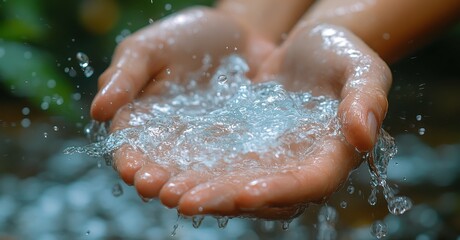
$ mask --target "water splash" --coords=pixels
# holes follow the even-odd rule
[[[390,212],[395,215],[401,215],[412,208],[412,201],[407,196],[395,196],[396,190],[387,184],[387,168],[390,160],[394,157],[397,152],[397,149],[393,138],[385,131],[381,129],[379,138],[373,150],[366,155],[368,165],[371,178],[371,193],[368,200],[370,205],[375,205],[377,202],[378,187],[380,186],[383,190],[383,194]]]
[[[336,116],[338,101],[324,96],[315,96],[307,92],[288,92],[278,82],[269,82],[254,84],[244,75],[249,69],[247,64],[238,56],[232,56],[225,60],[209,82],[204,83],[194,79],[193,74],[187,85],[167,82],[168,90],[161,96],[153,96],[125,107],[124,111],[129,113],[129,127],[109,134],[104,123],[92,122],[84,131],[93,142],[90,146],[66,149],[66,153],[78,152],[98,157],[104,156],[108,157],[125,143],[144,153],[151,160],[162,165],[172,165],[181,169],[200,166],[211,167],[224,161],[231,168],[245,167],[249,164],[259,164],[254,160],[243,156],[249,153],[257,153],[257,158],[273,160],[276,167],[283,167],[285,161],[297,161],[304,158],[315,144],[315,140],[325,135],[342,137]],[[291,146],[296,146],[296,150],[291,150]]]
[[[77,60],[85,76],[88,78],[92,76],[94,72],[94,69],[89,65],[90,61],[88,56],[85,53],[81,52],[77,52],[76,57]]]

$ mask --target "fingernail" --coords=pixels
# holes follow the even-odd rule
[[[369,133],[371,140],[373,146],[375,144],[377,129],[377,121],[375,116],[373,112],[371,112],[373,111],[369,112],[367,121],[368,123]]]

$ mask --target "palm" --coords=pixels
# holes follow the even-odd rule
[[[217,215],[246,215],[273,219],[288,218],[298,213],[299,204],[321,201],[336,190],[347,177],[350,171],[360,163],[355,147],[369,148],[373,143],[358,130],[366,127],[367,122],[361,120],[362,111],[372,110],[373,103],[382,108],[375,113],[381,122],[386,110],[386,98],[378,98],[388,90],[389,82],[388,69],[371,50],[353,36],[328,26],[322,26],[315,29],[302,29],[294,34],[263,63],[256,79],[261,82],[273,75],[281,76],[283,85],[289,90],[311,91],[315,94],[328,95],[340,100],[338,115],[345,136],[325,132],[321,135],[297,143],[298,149],[310,148],[306,158],[291,161],[273,156],[260,159],[255,155],[246,157],[257,162],[257,168],[249,161],[242,161],[232,164],[231,168],[225,163],[204,169],[185,169],[172,165],[162,165],[148,159],[145,154],[128,146],[123,147],[115,153],[115,165],[122,178],[129,184],[134,184],[141,195],[147,198],[159,197],[167,207],[177,207],[183,214],[190,215],[212,214]],[[129,127],[129,119],[132,113],[148,111],[141,109],[125,107],[114,117],[113,130]],[[335,35],[328,35],[332,30],[336,30]]]
[[[189,73],[202,69],[202,75],[194,77],[205,79],[212,75],[214,67],[218,65],[221,58],[230,54],[239,54],[245,57],[253,69],[257,68],[257,63],[273,49],[272,45],[251,33],[229,17],[205,8],[198,8],[176,14],[158,23],[153,24],[137,32],[123,41],[117,48],[110,66],[99,78],[99,92],[92,103],[91,114],[95,119],[103,121],[111,119],[117,110],[125,104],[142,95],[151,95],[162,91],[162,85],[165,79],[171,81],[188,78]]]

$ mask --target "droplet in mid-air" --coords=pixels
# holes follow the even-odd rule
[[[383,221],[379,220],[377,221],[375,221],[371,226],[371,234],[378,239],[380,239],[386,236],[387,236],[387,232],[388,230],[387,226]]]
[[[78,52],[76,55],[76,57],[79,63],[80,67],[85,68],[89,66],[89,60],[88,56],[84,53],[82,52]]]
[[[118,197],[122,195],[123,193],[123,189],[120,183],[116,183],[112,188],[112,194],[113,196]]]

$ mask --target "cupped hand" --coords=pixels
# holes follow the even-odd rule
[[[303,144],[310,148],[309,154],[303,159],[296,161],[287,161],[273,157],[273,159],[260,159],[256,155],[247,157],[258,161],[257,168],[250,164],[246,166],[244,162],[238,163],[241,167],[231,168],[224,164],[207,169],[186,169],[158,164],[148,159],[144,153],[129,146],[125,145],[114,154],[115,166],[122,178],[129,184],[134,184],[139,194],[146,198],[158,197],[167,207],[176,207],[184,215],[200,215],[249,216],[270,219],[284,219],[296,215],[305,203],[322,201],[336,190],[346,179],[348,175],[360,162],[360,158],[355,149],[366,151],[372,148],[380,125],[385,115],[387,106],[386,95],[391,82],[391,77],[387,66],[375,53],[356,37],[345,29],[328,25],[298,27],[283,44],[271,54],[258,70],[256,81],[270,80],[274,76],[281,76],[283,85],[289,90],[298,91],[310,91],[318,95],[329,95],[339,100],[338,118],[342,126],[341,130],[344,136],[328,133],[297,144],[300,150]],[[113,121],[113,130],[124,128],[133,109],[128,106],[117,113]],[[194,69],[199,69],[200,61]]]
[[[95,120],[106,121],[111,119],[120,107],[143,95],[148,95],[162,92],[162,85],[165,79],[171,81],[183,79],[187,79],[187,74],[203,68],[203,76],[196,76],[205,80],[212,75],[213,70],[219,63],[222,57],[231,54],[239,54],[246,58],[251,67],[255,71],[259,64],[271,51],[275,47],[271,42],[262,39],[259,35],[223,13],[203,7],[186,10],[175,14],[157,23],[152,24],[126,38],[116,49],[110,65],[100,77],[98,86],[99,90],[93,101],[91,108],[91,115]]]
[[[347,141],[359,151],[364,152],[371,150],[374,145],[381,125],[385,117],[388,105],[387,96],[392,80],[391,73],[386,63],[360,39],[346,29],[337,26],[325,24],[317,25],[305,25],[295,29],[281,47],[275,50],[262,66],[256,79],[260,81],[270,80],[271,75],[281,76],[285,87],[289,90],[300,91],[311,91],[317,95],[328,95],[339,100],[338,118],[342,126],[341,130]]]

